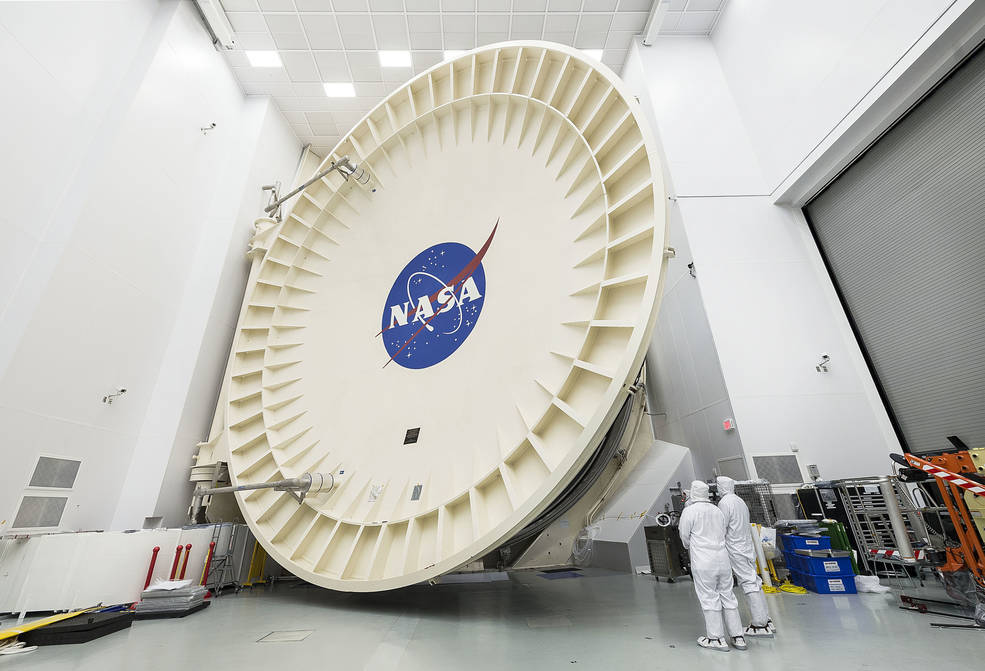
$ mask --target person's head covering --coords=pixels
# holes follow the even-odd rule
[[[735,482],[732,478],[725,476],[718,476],[716,479],[718,496],[721,497],[730,494],[734,494]]]
[[[703,481],[699,480],[695,480],[691,484],[689,495],[689,500],[696,502],[703,501],[710,501],[709,490],[709,485]]]

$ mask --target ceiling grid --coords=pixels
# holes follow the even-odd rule
[[[444,51],[465,50],[512,39],[545,40],[588,50],[602,50],[602,62],[619,74],[633,38],[642,32],[654,0],[221,0],[235,33],[237,48],[223,52],[247,95],[271,95],[300,139],[325,156],[341,136],[381,100],[407,80],[444,60]],[[711,33],[726,0],[664,0],[668,8],[660,31],[664,34],[702,35]],[[379,51],[409,51],[409,67],[380,67]],[[252,67],[246,51],[277,52],[281,67]],[[327,97],[324,82],[352,82],[354,97]]]

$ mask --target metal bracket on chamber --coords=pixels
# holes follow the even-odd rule
[[[311,473],[303,473],[300,477],[271,482],[222,487],[215,487],[196,491],[196,496],[203,496],[215,494],[264,489],[272,489],[276,491],[285,491],[291,494],[299,503],[303,503],[305,496],[310,493],[314,494],[331,491],[335,483],[333,474]]]
[[[371,192],[375,192],[376,188],[369,173],[358,165],[351,162],[347,155],[331,163],[329,167],[320,172],[287,194],[278,198],[264,209],[265,213],[270,214],[277,211],[282,204],[312,184],[334,171],[338,171],[347,182],[351,179]]]

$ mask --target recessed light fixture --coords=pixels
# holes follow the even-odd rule
[[[446,61],[455,59],[468,52],[465,50],[445,50],[443,56]]]
[[[602,49],[582,49],[583,53],[596,60],[601,61],[603,56],[604,50]]]
[[[281,67],[282,63],[279,55],[277,51],[252,51],[248,50],[245,52],[251,66],[256,67],[270,68],[277,67]]]
[[[381,67],[411,67],[411,55],[409,51],[379,51],[379,59]]]
[[[330,97],[355,97],[355,92],[353,84],[350,82],[325,82],[323,85],[325,94]]]

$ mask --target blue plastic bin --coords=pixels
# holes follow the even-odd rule
[[[829,575],[855,575],[850,557],[818,557],[800,556],[805,560],[804,569],[800,569],[807,573],[820,576]]]
[[[791,552],[797,549],[808,549],[812,550],[827,549],[831,549],[831,541],[830,537],[824,536],[806,536],[790,534],[781,534],[781,538],[783,545],[783,550]]]
[[[850,557],[812,557],[795,553],[791,551],[784,551],[784,560],[788,569],[818,576],[831,575],[835,576],[850,575],[854,574]]]
[[[798,571],[804,573],[808,572],[806,561],[807,557],[793,553],[795,552],[785,551],[783,552],[784,562],[787,568],[792,571]]]
[[[833,595],[846,594],[856,594],[855,575],[815,575],[791,569],[791,581],[797,585],[819,594],[829,594]]]

